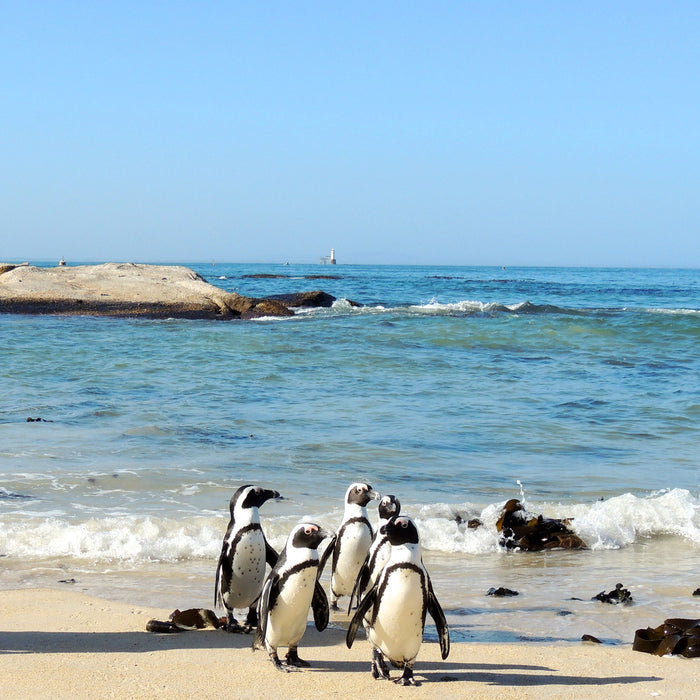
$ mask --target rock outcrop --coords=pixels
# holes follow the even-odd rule
[[[67,266],[44,268],[24,264],[20,265],[0,264],[0,313],[20,313],[151,317],[156,318],[248,319],[269,316],[291,316],[295,314],[283,301],[271,298],[251,298],[228,292],[210,284],[191,269],[181,266],[166,266],[126,263],[107,263],[99,265]]]

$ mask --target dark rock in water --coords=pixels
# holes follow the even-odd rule
[[[287,294],[280,294],[267,296],[266,299],[283,303],[286,306],[292,308],[307,307],[318,308],[316,307],[326,308],[330,308],[337,298],[325,292],[318,290],[313,291]]]
[[[693,593],[692,595],[695,596],[700,596],[700,588],[697,588]]]
[[[503,587],[495,588],[491,587],[486,594],[487,596],[504,597],[508,597],[515,596],[519,595],[519,592]]]
[[[288,308],[330,308],[336,300],[336,297],[320,290],[294,293],[271,295],[264,298],[282,304]],[[348,304],[353,307],[360,307],[363,305],[353,300],[346,300]]]
[[[288,308],[279,302],[266,299],[255,299],[253,304],[240,312],[240,320],[249,320],[259,318],[267,317],[290,316],[295,315]],[[287,312],[281,312],[281,309],[285,309]]]
[[[613,604],[631,604],[633,601],[630,591],[624,588],[622,584],[618,583],[613,591],[607,593],[603,591],[592,598],[592,600],[598,600],[602,602]]]
[[[670,654],[679,655],[689,658],[695,658],[700,657],[700,619],[669,618],[655,628],[636,629],[633,645],[633,650],[663,656]]]
[[[583,634],[581,638],[583,642],[588,642],[598,644],[602,644],[601,640],[592,635],[587,634]]]
[[[76,583],[76,579],[72,578],[68,579],[60,580],[57,582],[61,583],[68,584],[74,584]]]
[[[586,544],[570,528],[570,519],[553,519],[527,512],[519,500],[511,498],[504,506],[497,524],[497,529],[502,535],[499,541],[500,545],[509,549],[519,549],[525,551],[539,551],[558,548],[569,549],[587,549]]]
[[[52,420],[42,419],[44,418],[38,417],[35,418],[31,417],[27,417],[26,422],[30,423],[33,422],[53,422]]]

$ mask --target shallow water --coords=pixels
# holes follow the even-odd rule
[[[227,322],[0,315],[0,355],[4,397],[0,409],[0,586],[77,585],[91,592],[166,607],[211,605],[214,571],[228,515],[228,498],[240,484],[255,482],[277,488],[286,498],[261,509],[268,537],[279,547],[293,522],[307,516],[333,529],[339,523],[343,493],[350,482],[365,478],[383,493],[395,493],[419,523],[426,561],[455,633],[467,639],[578,639],[582,633],[631,642],[628,622],[647,611],[652,625],[671,615],[700,617],[696,597],[700,528],[697,444],[700,430],[700,271],[502,268],[191,265],[214,284],[252,296],[321,288],[339,298],[333,308],[300,311],[293,319]],[[569,517],[591,551],[532,553],[502,551],[495,528],[498,510],[508,498],[521,498],[530,510],[551,517]],[[589,599],[620,581],[632,592],[636,604],[625,611]],[[515,599],[493,599],[484,593],[501,585],[522,591]],[[472,531],[455,518],[481,517],[485,527]],[[277,280],[247,277],[260,272],[287,275]],[[334,279],[306,279],[322,272]]]

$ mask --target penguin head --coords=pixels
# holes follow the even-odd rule
[[[236,508],[258,508],[269,499],[280,498],[279,492],[252,485],[244,485],[237,490],[232,497],[230,503],[230,510],[232,517]]]
[[[315,550],[325,538],[329,537],[330,533],[314,523],[305,522],[297,525],[293,530],[289,539],[293,547],[301,549],[304,548]]]
[[[398,516],[400,512],[400,501],[393,495],[384,495],[381,500],[378,507],[378,512],[380,519],[385,520]]]
[[[372,488],[370,484],[358,482],[350,485],[346,492],[346,504],[353,504],[365,507],[371,500],[381,498],[381,495]]]
[[[419,539],[418,530],[414,522],[411,518],[404,516],[390,518],[388,523],[380,528],[380,533],[386,535],[391,545],[396,546],[406,544],[419,544]]]

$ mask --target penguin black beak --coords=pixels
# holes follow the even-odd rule
[[[323,528],[320,528],[318,532],[318,536],[320,540],[321,541],[325,539],[329,538],[333,536],[333,533]]]
[[[278,491],[270,489],[261,489],[255,493],[255,500],[258,507],[268,500],[281,500],[282,497]]]
[[[380,534],[385,535],[389,534],[394,528],[394,524],[397,516],[392,516],[385,524],[381,526],[379,530]]]

